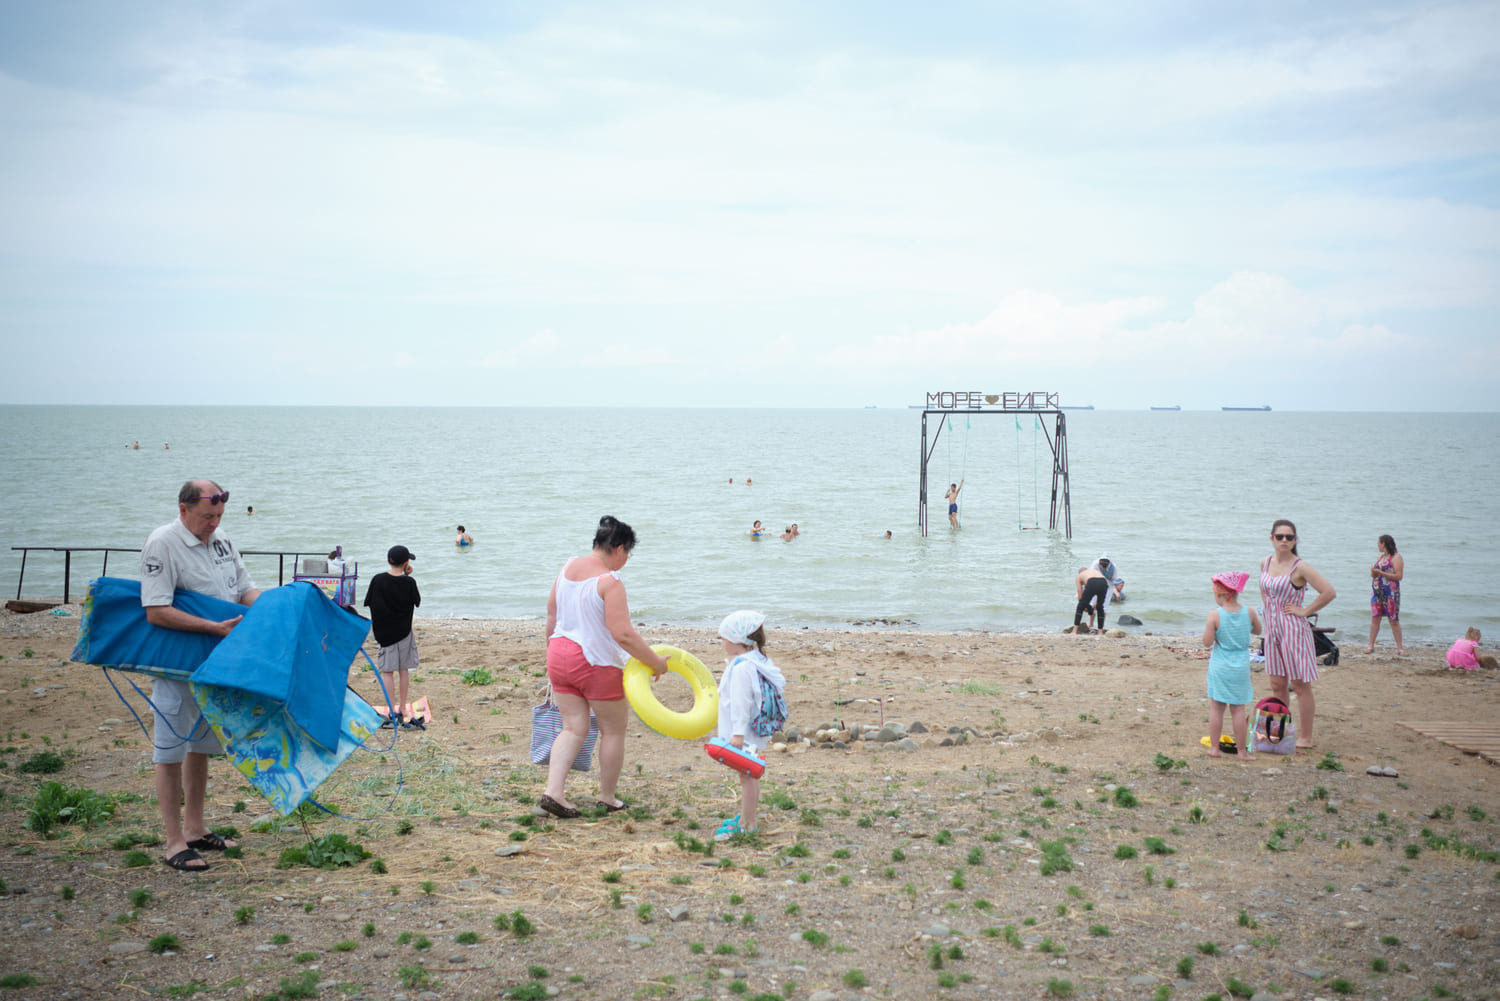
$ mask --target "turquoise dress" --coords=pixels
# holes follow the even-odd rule
[[[1237,614],[1219,608],[1219,623],[1209,662],[1207,687],[1209,699],[1229,705],[1244,705],[1255,701],[1249,666],[1250,612],[1243,604]]]

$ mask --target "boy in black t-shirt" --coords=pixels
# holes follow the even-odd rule
[[[369,584],[364,604],[370,610],[373,634],[379,647],[377,658],[378,669],[386,678],[386,691],[390,714],[383,725],[399,728],[426,729],[419,717],[406,718],[410,671],[419,666],[413,626],[413,613],[422,601],[417,584],[411,576],[413,555],[404,545],[395,545],[388,552],[389,572],[374,575]],[[398,675],[399,699],[393,706],[389,702],[392,673]]]

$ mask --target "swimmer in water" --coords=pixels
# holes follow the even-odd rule
[[[779,538],[784,541],[790,541],[794,536],[791,526],[785,526],[783,533]]]
[[[254,512],[253,505],[251,506],[247,506],[247,516],[252,516]]]
[[[958,510],[958,497],[965,481],[962,479],[956,483],[950,484],[950,488],[945,494],[945,498],[948,502],[948,517],[951,527],[956,529],[961,528],[957,518]]]
[[[888,540],[892,539],[892,534],[891,530],[886,530],[884,534],[884,539]]]
[[[467,533],[463,525],[457,525],[457,536],[455,540],[455,544],[460,547],[465,547],[473,544],[473,539],[471,535]]]
[[[759,537],[765,534],[766,530],[763,526],[761,520],[755,520],[750,533],[752,537]]]

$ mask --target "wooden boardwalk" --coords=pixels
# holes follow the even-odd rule
[[[1493,761],[1500,761],[1500,725],[1472,722],[1436,721],[1416,721],[1399,724],[1407,728],[1465,752],[1480,755]]]

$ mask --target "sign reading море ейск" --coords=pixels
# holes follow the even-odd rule
[[[981,409],[988,406],[1006,410],[1059,410],[1059,396],[1057,392],[1035,391],[1026,393],[1010,392],[999,394],[987,394],[977,391],[942,391],[926,393],[926,407],[932,409]]]

